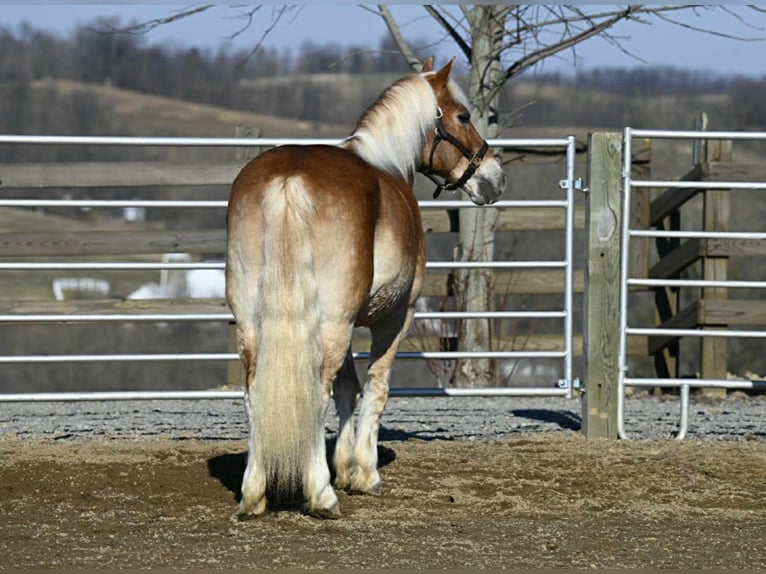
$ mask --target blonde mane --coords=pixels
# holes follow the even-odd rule
[[[438,105],[436,97],[429,83],[423,77],[429,74],[412,74],[403,78],[388,88],[372,106],[363,114],[351,136],[344,142],[343,147],[353,151],[369,163],[382,170],[409,180],[414,176],[420,161],[421,151],[429,130],[433,127]]]

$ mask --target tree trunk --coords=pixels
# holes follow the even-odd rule
[[[495,138],[499,132],[496,112],[497,106],[497,95],[488,102],[485,92],[501,72],[498,43],[502,41],[505,20],[500,14],[508,8],[495,5],[478,5],[471,10],[472,53],[469,93],[473,123],[485,138]],[[489,261],[493,259],[495,234],[498,212],[495,208],[467,208],[459,211],[460,228],[458,245],[454,248],[454,261]],[[456,303],[458,310],[479,311],[493,309],[493,274],[491,269],[461,270],[454,271],[453,282]],[[494,382],[494,361],[490,359],[458,359],[452,381],[453,387],[476,388],[492,386]],[[488,350],[492,347],[492,320],[472,320],[460,321],[458,350],[465,351]]]

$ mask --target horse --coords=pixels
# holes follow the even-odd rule
[[[236,320],[238,350],[246,372],[245,404],[249,429],[247,462],[236,516],[246,520],[267,512],[268,499],[302,491],[304,512],[320,518],[339,518],[340,512],[326,456],[324,419],[332,395],[340,422],[333,459],[336,488],[354,493],[380,494],[381,481],[377,466],[377,441],[381,416],[387,401],[390,369],[400,342],[408,331],[425,274],[424,238],[419,209],[412,187],[416,172],[425,173],[439,184],[437,190],[462,188],[477,206],[495,203],[505,188],[505,173],[471,121],[467,98],[450,76],[455,58],[437,72],[429,58],[419,73],[408,74],[386,89],[375,103],[364,112],[350,136],[337,145],[285,145],[270,149],[249,162],[233,181],[227,212],[226,298]],[[366,380],[362,390],[354,367],[350,344],[353,326],[369,327],[372,339]],[[361,393],[357,434],[352,417]]]

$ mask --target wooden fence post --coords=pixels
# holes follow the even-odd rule
[[[703,200],[703,222],[705,231],[729,231],[730,223],[730,191],[705,189]],[[701,342],[701,379],[727,379],[727,338],[702,337]],[[713,162],[732,162],[732,140],[708,140],[703,149],[702,161],[706,166]],[[703,260],[703,279],[708,280],[716,280],[723,281],[727,279],[728,256],[713,256],[706,254]],[[728,299],[728,290],[724,288],[704,288],[702,292],[702,299],[707,302],[724,300]],[[711,397],[726,397],[726,389],[703,389],[703,395]],[[702,329],[711,328],[706,319]],[[712,328],[721,328],[727,325],[713,325]]]
[[[588,152],[588,198],[586,210],[586,231],[588,242],[585,282],[585,302],[583,348],[585,388],[582,406],[582,429],[587,438],[617,438],[617,382],[619,343],[620,251],[622,208],[621,178],[622,160],[622,133],[594,133],[589,135]]]

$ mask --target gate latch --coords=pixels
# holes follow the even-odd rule
[[[572,379],[559,379],[557,382],[557,387],[561,389],[581,390],[581,382],[579,378]]]
[[[590,190],[584,186],[582,179],[579,177],[573,180],[563,179],[559,181],[559,187],[564,190],[573,189],[585,193],[586,193]]]

